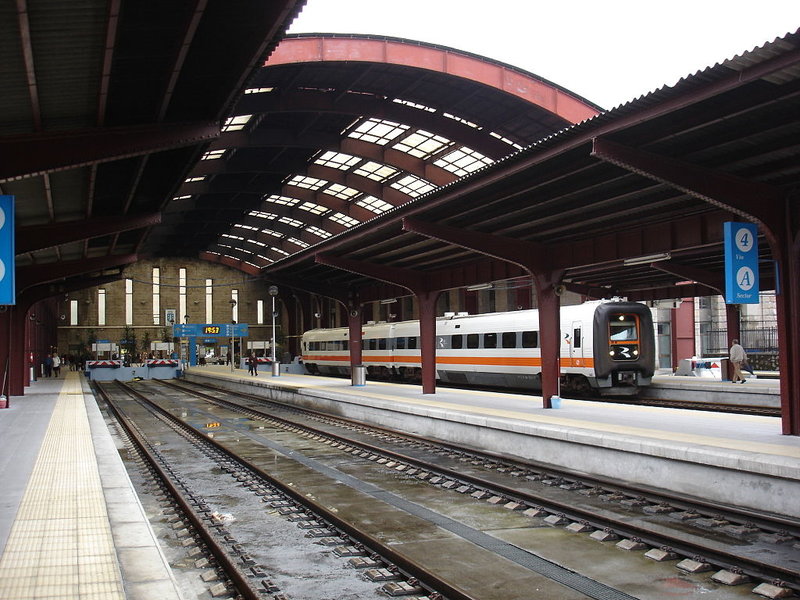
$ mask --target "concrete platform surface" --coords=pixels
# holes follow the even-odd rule
[[[334,413],[448,441],[457,442],[550,465],[574,469],[615,480],[656,488],[667,488],[689,496],[800,518],[800,438],[782,435],[780,418],[649,407],[563,399],[559,409],[543,409],[541,396],[470,390],[438,389],[436,394],[422,394],[419,386],[368,381],[366,386],[353,387],[348,379],[293,375],[251,377],[245,371],[211,366],[187,370],[186,379],[220,383],[226,386],[304,405],[312,405]],[[729,394],[735,394],[745,386],[728,384]]]
[[[35,598],[97,600],[162,598],[180,600],[181,596],[101,414],[83,378],[77,372],[69,372],[60,377],[39,380],[26,390],[26,396],[10,398],[10,408],[0,409],[0,479],[5,483],[0,489],[0,599],[15,600]]]

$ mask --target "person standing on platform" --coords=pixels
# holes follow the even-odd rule
[[[252,351],[251,351],[248,357],[249,374],[257,377],[257,359]]]
[[[741,367],[746,360],[746,354],[738,339],[732,340],[732,345],[729,352],[729,358],[733,367],[732,383],[744,383],[745,379],[742,373]]]
[[[52,357],[52,366],[55,377],[60,377],[61,360],[58,354],[54,353]]]

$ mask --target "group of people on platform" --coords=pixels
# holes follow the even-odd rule
[[[62,367],[71,371],[83,370],[85,363],[89,358],[88,356],[68,354],[60,355],[56,352],[46,354],[42,362],[42,376],[47,378],[54,377],[60,377]]]

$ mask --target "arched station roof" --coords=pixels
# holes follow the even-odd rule
[[[226,121],[222,135],[213,142],[166,207],[161,227],[154,228],[146,246],[155,254],[201,256],[211,260],[240,261],[251,273],[334,236],[495,162],[540,139],[599,113],[599,107],[535,75],[488,59],[449,48],[394,38],[313,34],[286,37],[251,81]]]

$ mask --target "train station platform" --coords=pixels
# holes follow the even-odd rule
[[[0,409],[0,558],[0,597],[4,600],[53,599],[76,600],[153,599],[180,600],[181,596],[123,464],[118,451],[84,377],[76,372],[68,372],[59,378],[40,379],[27,389],[24,397],[11,397],[8,409]]]
[[[541,396],[472,390],[438,389],[436,394],[423,395],[419,386],[367,381],[366,386],[352,386],[349,379],[282,373],[277,377],[266,371],[253,378],[246,371],[220,366],[190,368],[185,375],[188,380],[225,387],[319,409],[421,435],[467,445],[544,464],[577,470],[599,477],[654,489],[666,489],[693,497],[800,519],[800,437],[782,435],[780,418],[563,399],[559,409],[543,409]],[[743,384],[719,383],[734,395],[756,383]],[[774,388],[775,382],[762,384]]]

